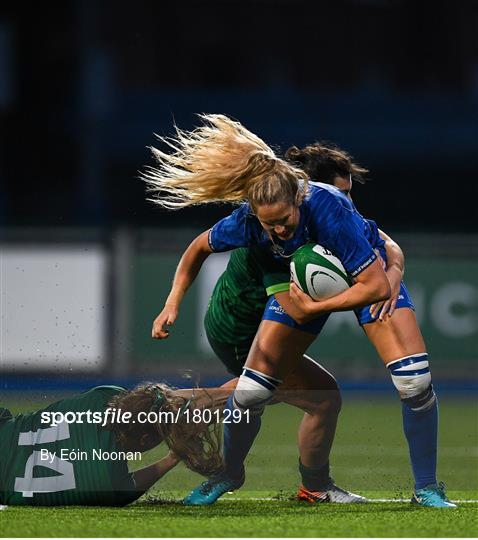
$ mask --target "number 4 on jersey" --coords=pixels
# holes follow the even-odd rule
[[[73,464],[66,460],[62,460],[48,451],[48,460],[41,459],[42,455],[40,451],[34,450],[27,460],[23,477],[16,477],[14,488],[14,492],[22,492],[23,497],[33,497],[33,493],[47,493],[63,491],[73,489],[76,487]],[[66,422],[62,422],[57,426],[20,433],[18,443],[19,446],[31,446],[43,444],[69,439],[70,435],[69,431],[69,427]],[[59,473],[59,475],[47,477],[33,478],[34,466],[42,466]]]

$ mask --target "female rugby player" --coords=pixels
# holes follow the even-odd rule
[[[171,325],[177,317],[182,298],[210,253],[248,246],[257,246],[273,258],[286,261],[300,245],[310,241],[322,244],[338,256],[354,280],[354,285],[339,295],[314,304],[314,320],[301,325],[297,324],[282,308],[275,297],[271,297],[233,397],[228,403],[229,408],[250,411],[252,422],[225,426],[224,436],[225,472],[194,490],[187,499],[188,504],[210,504],[226,491],[240,487],[244,480],[243,462],[260,427],[260,417],[265,405],[271,401],[278,386],[289,373],[322,328],[330,312],[357,308],[388,299],[391,291],[388,279],[367,238],[371,227],[358,213],[348,199],[335,189],[322,185],[309,186],[304,172],[276,157],[266,144],[239,124],[221,115],[203,116],[206,125],[190,133],[178,131],[177,136],[170,144],[175,150],[170,155],[153,148],[159,166],[144,173],[151,190],[159,196],[154,201],[164,207],[173,209],[195,204],[221,201],[240,202],[246,200],[235,212],[195,239],[184,254],[178,266],[171,292],[153,327],[153,337],[160,338],[168,337],[163,325]]]
[[[389,251],[385,252],[383,242],[376,245],[386,265],[386,271],[392,290],[391,298],[385,302],[355,310],[358,321],[390,373],[393,383],[397,389],[402,402],[403,429],[409,446],[409,452],[415,480],[415,490],[411,501],[424,506],[455,507],[445,497],[443,484],[438,484],[436,476],[438,417],[437,399],[432,385],[426,346],[419,328],[411,298],[403,282],[404,264],[403,258],[397,256],[390,262]],[[304,170],[311,181],[333,184],[350,198],[353,180],[364,183],[363,175],[369,171],[358,166],[347,152],[330,143],[317,143],[303,148],[291,147],[286,153],[286,157]],[[314,301],[294,286],[291,297],[303,314],[303,321],[314,317]],[[377,236],[387,236],[378,230],[374,222],[369,221]]]
[[[267,302],[267,294],[275,293],[282,307],[288,303],[289,272],[260,249],[254,247],[236,249],[232,253],[226,270],[218,280],[209,303],[205,319],[206,334],[211,347],[229,371],[235,375],[240,375],[259,325]],[[337,487],[330,477],[328,459],[340,407],[339,390],[332,376],[321,366],[309,357],[305,356],[297,361],[295,371],[301,378],[296,382],[300,384],[295,391],[283,392],[283,388],[292,388],[289,375],[279,388],[277,399],[302,408],[305,412],[299,431],[299,467],[302,483],[298,491],[298,499],[310,502],[335,502],[348,503],[365,502],[364,498]],[[386,234],[380,233],[384,236],[389,267],[403,267],[403,255],[399,247]],[[324,392],[326,388],[336,388],[336,394],[330,391]],[[358,174],[358,166],[354,170]]]
[[[232,253],[227,268],[218,281],[209,302],[204,322],[207,337],[212,349],[230,372],[238,377],[241,373],[263,315],[269,294],[276,290],[276,297],[282,306],[288,304],[289,273],[279,264],[269,259],[265,253],[256,247],[235,249]],[[295,383],[296,390],[283,391],[284,387],[291,389],[291,382],[289,374],[277,391],[276,399],[303,409],[305,413],[299,429],[299,467],[302,483],[298,491],[298,499],[310,502],[333,502],[350,503],[365,502],[364,498],[337,487],[330,476],[328,459],[340,408],[340,391],[332,375],[310,357],[305,355],[297,361],[295,369],[296,377],[300,377]],[[385,246],[390,267],[396,264],[403,268],[403,256],[399,247],[385,234],[386,239]]]
[[[235,380],[218,389],[173,390],[164,384],[144,384],[129,392],[118,386],[99,386],[79,395],[64,399],[36,412],[21,414],[13,417],[7,409],[0,409],[0,504],[45,506],[68,505],[96,505],[119,506],[126,505],[138,498],[182,459],[190,469],[205,475],[217,473],[222,467],[216,431],[203,425],[187,422],[185,415],[178,415],[179,422],[156,423],[154,415],[150,421],[144,422],[144,415],[149,413],[168,412],[175,414],[183,408],[222,408],[235,385]],[[128,469],[128,459],[139,458],[140,454],[158,445],[165,440],[171,450],[167,456],[152,464],[130,473]],[[129,421],[104,413],[108,408],[131,414]],[[75,415],[74,421],[62,421],[61,415]],[[95,413],[102,415],[99,422],[93,422]]]

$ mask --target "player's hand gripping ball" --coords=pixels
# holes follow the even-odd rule
[[[336,257],[327,249],[320,245],[309,243],[297,249],[293,256],[290,266],[291,278],[299,287],[302,291],[306,293],[314,300],[323,300],[335,296],[348,288],[351,283],[349,278],[340,260]]]

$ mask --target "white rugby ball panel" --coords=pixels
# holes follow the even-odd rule
[[[349,288],[348,284],[340,274],[324,266],[313,263],[308,263],[305,268],[305,281],[308,293],[314,300],[321,300],[332,297]]]
[[[345,269],[340,260],[336,257],[327,249],[317,244],[307,244],[298,249],[295,253],[290,266],[291,270],[291,277],[297,284],[300,288],[315,300],[323,300],[339,294],[349,287],[349,279]]]

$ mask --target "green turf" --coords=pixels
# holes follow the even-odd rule
[[[300,413],[282,405],[269,408],[259,437],[247,464],[248,477],[243,489],[208,508],[191,508],[172,503],[184,495],[202,479],[179,466],[153,488],[148,495],[135,504],[123,509],[103,508],[54,508],[10,507],[0,513],[0,535],[5,536],[79,536],[159,536],[182,537],[223,536],[376,537],[458,537],[478,535],[478,503],[463,503],[457,510],[442,510],[415,508],[408,503],[393,502],[364,505],[309,505],[290,500],[298,483],[297,466],[296,434]],[[332,473],[338,484],[373,498],[410,498],[412,486],[406,447],[402,436],[400,404],[393,400],[367,399],[356,400],[346,396],[332,456]],[[473,401],[442,397],[440,405],[440,442],[439,477],[446,482],[452,499],[478,500],[478,435],[477,408]],[[133,466],[143,466],[165,452],[160,449],[151,452]],[[253,500],[273,496],[275,500]]]
[[[370,536],[389,537],[453,537],[474,536],[478,535],[477,516],[477,505],[465,505],[455,510],[415,509],[404,503],[392,503],[361,505],[325,505],[317,506],[305,505],[292,501],[222,501],[209,508],[182,507],[177,504],[157,504],[139,503],[124,509],[102,508],[8,508],[0,518],[8,522],[1,529],[6,536],[21,537],[27,536],[94,537],[102,536],[153,537],[204,537],[250,537],[366,537]]]

